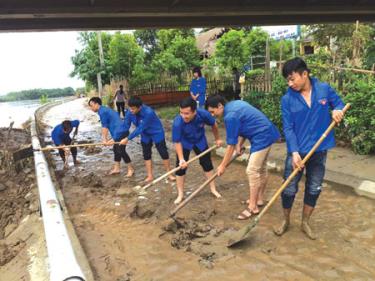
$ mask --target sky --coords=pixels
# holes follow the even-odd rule
[[[73,69],[71,58],[75,53],[75,49],[81,49],[81,45],[78,41],[78,32],[20,32],[18,33],[0,33],[0,95],[4,95],[10,92],[24,90],[39,88],[58,88],[71,87],[76,88],[84,86],[84,81],[69,76]],[[127,33],[132,30],[121,31]]]
[[[75,49],[82,49],[77,39],[79,32],[33,32],[23,33],[19,33],[0,33],[0,95],[4,95],[9,92],[39,88],[58,88],[71,87],[75,88],[84,86],[84,81],[69,76],[73,69],[71,58],[75,53]]]

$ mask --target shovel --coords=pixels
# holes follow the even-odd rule
[[[232,236],[228,242],[228,247],[231,247],[244,240],[248,237],[250,232],[258,223],[262,217],[268,210],[271,206],[277,199],[281,193],[289,184],[294,177],[299,173],[299,169],[296,168],[276,192],[265,207],[263,209],[255,218],[253,221],[236,232]],[[316,150],[328,135],[331,131],[337,124],[335,121],[332,121],[330,125],[315,144],[310,151],[304,158],[302,161],[303,165],[308,161]],[[346,104],[343,110],[344,115],[349,108],[351,104]]]

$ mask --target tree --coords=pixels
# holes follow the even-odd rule
[[[167,49],[175,38],[179,36],[183,38],[191,37],[194,38],[194,30],[192,29],[162,29],[158,31],[157,32],[157,44],[160,51],[163,51]]]
[[[367,24],[318,24],[308,26],[307,31],[310,36],[313,36],[314,40],[319,47],[326,47],[331,54],[333,63],[348,63],[354,66],[360,67],[362,63],[360,58],[363,58],[367,46],[371,43],[371,26]]]
[[[81,32],[78,38],[83,48],[80,50],[75,50],[75,55],[71,59],[74,66],[74,69],[70,75],[72,77],[77,77],[83,80],[87,83],[89,87],[97,88],[97,73],[100,72],[102,77],[103,84],[108,84],[110,80],[111,65],[108,58],[109,45],[111,39],[111,35],[107,33],[102,33],[102,41],[105,64],[104,63],[104,68],[101,67],[99,59],[99,54],[97,36],[95,32]]]
[[[199,51],[196,46],[195,38],[190,36],[184,37],[175,32],[176,35],[169,43],[164,45],[161,49],[161,52],[156,55],[153,61],[152,66],[155,72],[161,71],[170,75],[175,75],[181,80],[183,74],[190,70],[194,66],[200,65],[199,55]],[[161,34],[161,42],[165,42],[166,38],[172,38],[171,33],[166,33],[162,31]]]
[[[109,45],[109,58],[111,66],[111,73],[113,76],[120,77],[127,79],[131,78],[136,64],[143,64],[144,54],[143,50],[137,43],[133,35],[129,34],[121,34],[119,31],[112,36],[111,41]]]
[[[269,37],[268,33],[265,31],[259,28],[254,28],[256,29],[253,29],[249,32],[244,40],[245,48],[244,50],[245,54],[244,54],[247,59],[250,59],[251,56],[265,56],[266,42]]]
[[[152,60],[155,54],[159,51],[157,43],[157,29],[145,29],[141,30],[136,30],[133,34],[138,44],[144,49],[145,53],[145,62],[149,64]]]
[[[223,35],[217,42],[216,47],[215,53],[214,55],[218,63],[226,68],[230,68],[236,67],[240,69],[242,68],[246,61],[244,41],[245,35],[244,31],[231,30]]]

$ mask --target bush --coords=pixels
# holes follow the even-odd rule
[[[351,107],[347,112],[344,123],[337,131],[338,137],[350,143],[354,152],[358,154],[370,154],[375,152],[375,114],[374,116],[375,108],[375,82],[361,79],[357,79],[348,86],[348,93],[344,98],[345,103],[351,103]]]
[[[277,73],[274,77],[272,84],[272,89],[270,93],[252,92],[245,94],[244,99],[246,101],[260,110],[276,125],[281,133],[282,131],[281,105],[281,98],[286,91],[287,87],[285,80],[281,75]]]
[[[106,96],[102,96],[102,104],[111,108],[113,108],[114,102],[114,100],[112,96],[110,95],[104,95]]]
[[[172,106],[168,107],[164,107],[157,110],[157,112],[158,116],[162,119],[169,120],[173,120],[179,113],[179,106]]]

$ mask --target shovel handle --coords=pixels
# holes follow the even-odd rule
[[[107,144],[105,143],[101,142],[103,143],[86,143],[82,144],[64,145],[58,146],[46,147],[38,149],[35,150],[38,151],[47,151],[56,149],[60,149],[76,147],[82,147],[99,146],[103,146]],[[112,144],[120,144],[120,142],[115,142]]]
[[[141,188],[144,190],[145,190],[167,177],[173,174],[182,168],[179,167],[177,167],[173,169],[164,174],[146,185]],[[205,155],[218,147],[219,146],[215,145],[200,153],[201,154],[197,155],[185,163],[188,164],[189,164],[195,161],[201,157]]]

